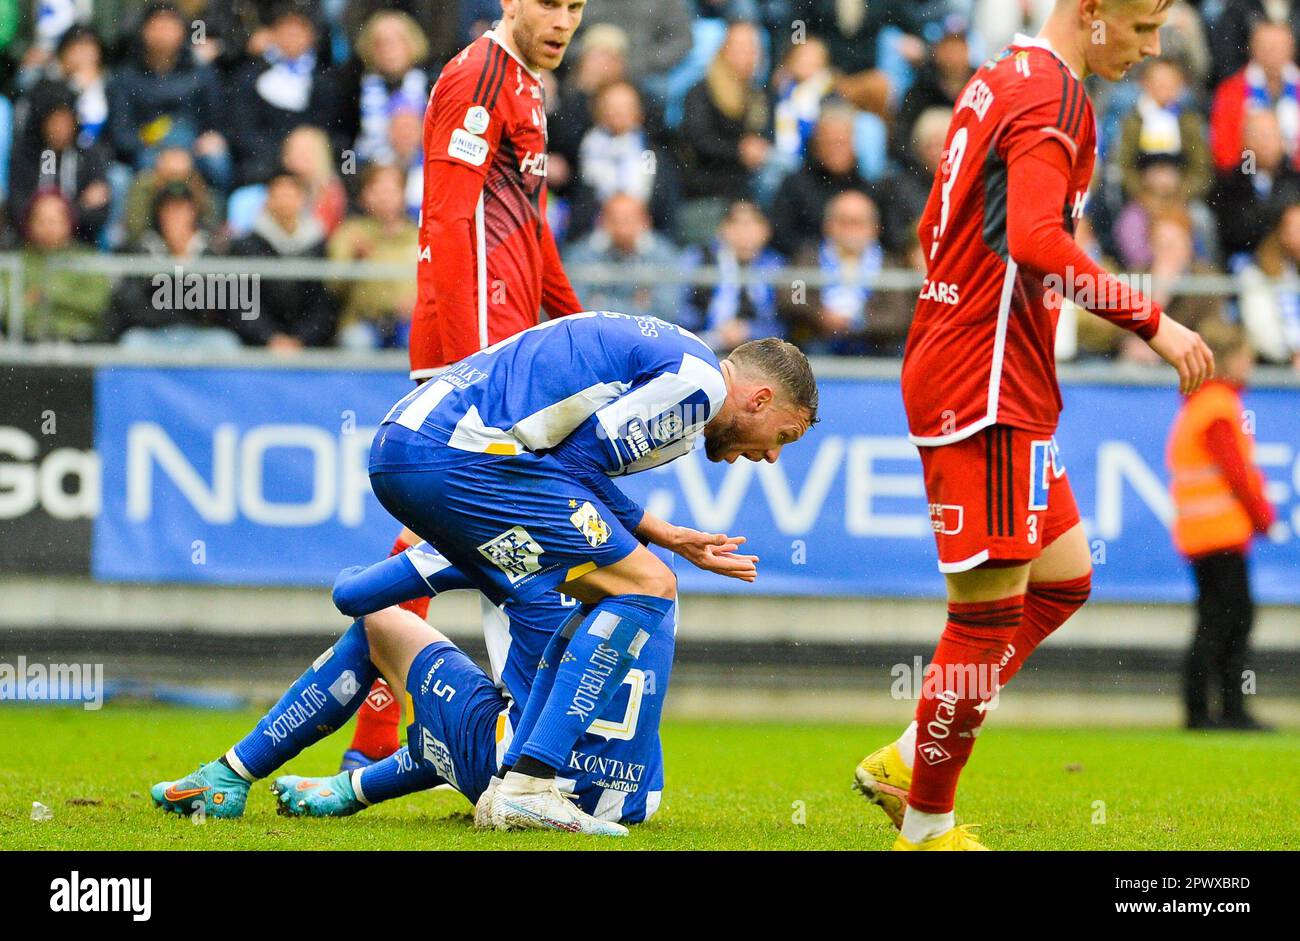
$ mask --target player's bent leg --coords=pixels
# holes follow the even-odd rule
[[[1029,564],[980,568],[946,575],[949,599],[949,624],[955,615],[976,630],[982,622],[1005,624],[1017,611],[1017,598],[1023,594],[1029,571]],[[918,725],[914,720],[896,741],[881,747],[864,758],[855,769],[853,787],[870,802],[880,807],[895,827],[901,829],[908,809],[908,795],[912,787]],[[942,666],[946,671],[958,675],[993,675],[990,663],[970,671],[965,664],[949,663]],[[925,689],[933,696],[938,691],[928,672],[919,709],[925,706]],[[936,651],[936,664],[940,654]]]
[[[358,712],[352,740],[342,757],[340,771],[351,771],[380,760],[396,752],[400,745],[398,732],[401,719],[401,702],[384,680],[380,679],[375,683]],[[355,576],[363,576],[369,570],[357,569],[346,573],[354,576],[350,581],[337,580],[333,592],[335,604],[349,616],[357,617],[388,605],[382,604],[352,612],[345,610],[345,601],[355,605],[360,601],[374,602],[375,579],[366,580]],[[395,603],[423,619],[427,618],[430,598],[419,572],[412,571],[409,578],[415,583],[410,591],[402,591]],[[418,536],[404,526],[390,551],[389,558],[396,559],[421,542]]]
[[[207,817],[239,817],[243,812],[250,783],[270,775],[274,770],[345,723],[359,707],[379,672],[372,660],[367,631],[361,621],[354,621],[341,638],[314,662],[248,734],[220,758],[207,763],[185,778],[157,783],[150,790],[155,806],[186,816],[201,810]]]
[[[996,694],[999,663],[1020,622],[1030,565],[1026,563],[987,567],[947,575],[949,591],[948,619],[923,681],[916,714],[915,755],[907,801],[896,849],[969,849],[982,848],[964,829],[955,827],[953,807],[958,779],[969,757],[990,701]]]
[[[372,661],[394,690],[407,688],[408,675],[412,662],[431,643],[448,641],[446,636],[412,613],[395,606],[366,616],[362,621],[368,639]]]
[[[505,757],[504,766],[507,771],[518,761],[549,698],[570,641],[597,604],[608,601],[612,598],[634,594],[638,585],[644,585],[647,595],[671,602],[665,606],[653,601],[649,604],[670,610],[676,597],[676,577],[666,564],[643,546],[638,547],[614,564],[596,569],[559,587],[563,592],[584,602],[584,607],[575,612],[552,636],[544,652],[510,749]],[[622,680],[621,675],[616,682],[608,682],[605,687],[611,696]]]
[[[1003,687],[1016,675],[1032,652],[1051,634],[1063,625],[1090,597],[1092,569],[1090,551],[1082,523],[1077,523],[1044,548],[1043,554],[1031,564],[1021,625],[1009,644],[999,676],[999,682]]]
[[[606,598],[622,595],[645,595],[666,599],[675,599],[677,591],[676,576],[668,566],[644,546],[638,545],[632,552],[616,563],[592,570],[561,585],[559,591],[587,604],[595,604]]]
[[[548,646],[505,764],[508,769],[492,800],[492,819],[499,828],[537,827],[570,829],[569,813],[554,783],[556,769],[564,766],[576,742],[612,699],[648,639],[674,608],[677,581],[669,568],[644,547],[639,547],[617,564],[593,571],[564,586],[589,602],[555,634]],[[600,822],[581,813],[586,832],[626,833],[622,826],[606,824],[607,829],[594,829]]]

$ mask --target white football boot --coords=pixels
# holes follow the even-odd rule
[[[620,824],[601,820],[584,812],[560,792],[554,779],[538,779],[510,771],[494,791],[491,800],[490,815],[492,824],[498,830],[538,829],[607,836],[626,836],[629,830]]]
[[[475,805],[473,823],[475,829],[494,829],[491,813],[493,796],[501,782],[501,778],[494,774]]]

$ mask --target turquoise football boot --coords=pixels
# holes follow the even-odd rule
[[[221,818],[237,818],[243,815],[250,784],[220,761],[212,761],[182,779],[157,783],[149,789],[154,805],[166,811],[182,815]]]
[[[272,792],[277,795],[277,812],[284,816],[340,817],[355,814],[366,806],[356,796],[351,783],[351,773],[341,772],[330,777],[320,778],[309,778],[292,775],[284,775],[276,778],[271,787]]]

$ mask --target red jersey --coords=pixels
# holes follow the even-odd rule
[[[904,356],[902,386],[911,440],[922,447],[957,442],[992,424],[1007,425],[1047,436],[1055,430],[1062,404],[1055,372],[1054,342],[1061,293],[1099,315],[1149,338],[1158,324],[1159,309],[1095,266],[1072,240],[1075,224],[1082,217],[1096,156],[1095,114],[1081,81],[1044,41],[1018,35],[1012,45],[977,71],[959,97],[946,139],[944,155],[920,223],[919,236],[927,258],[927,275],[917,302]],[[1079,287],[1091,277],[1095,288],[1087,297]]]
[[[413,316],[410,349],[412,379],[428,378],[438,369],[537,324],[541,308],[553,317],[577,312],[581,306],[560,264],[558,251],[546,220],[547,128],[540,77],[510,52],[490,30],[446,64],[432,92],[424,120],[424,189],[421,213],[417,300]]]

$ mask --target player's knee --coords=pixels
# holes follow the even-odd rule
[[[675,573],[659,560],[654,558],[656,565],[650,567],[640,587],[640,593],[654,597],[672,600],[677,597],[677,579]]]
[[[346,616],[355,618],[361,613],[363,598],[360,580],[353,577],[366,570],[364,566],[353,566],[341,571],[337,577],[332,590],[332,601],[338,611]]]
[[[395,606],[366,615],[361,621],[372,650],[401,628],[404,616],[416,617]]]
[[[1037,597],[1040,604],[1045,603],[1058,610],[1066,617],[1085,604],[1091,595],[1092,585],[1092,572],[1090,566],[1082,575],[1069,579],[1050,582],[1031,582],[1028,587],[1029,594]]]

